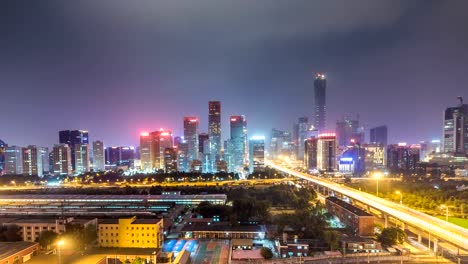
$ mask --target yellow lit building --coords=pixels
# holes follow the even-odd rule
[[[102,220],[99,224],[98,237],[99,245],[102,247],[114,247],[137,248],[161,248],[163,239],[163,219],[137,219],[135,216],[130,218]]]

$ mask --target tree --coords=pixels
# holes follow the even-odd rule
[[[271,249],[267,247],[262,247],[260,251],[260,253],[264,259],[271,259],[273,257],[273,253]]]
[[[381,233],[378,237],[378,241],[382,243],[382,245],[386,246],[390,246],[398,244],[402,244],[406,238],[406,233],[402,230],[400,228],[394,227],[390,227],[388,228],[384,228]]]
[[[137,257],[130,263],[133,264],[145,264],[145,260],[139,257]]]
[[[58,235],[58,234],[52,231],[48,230],[41,232],[40,236],[38,240],[38,241],[41,246],[41,247],[49,249],[49,246],[57,239]]]
[[[324,232],[324,239],[327,243],[329,246],[331,251],[333,251],[339,248],[339,233],[336,231],[329,230]]]

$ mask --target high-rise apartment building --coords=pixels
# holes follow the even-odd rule
[[[5,174],[12,175],[17,175],[22,174],[23,171],[22,148],[18,146],[8,146],[6,147],[5,148]]]
[[[245,117],[246,116],[241,115],[237,116],[230,116],[230,131],[231,157],[232,161],[230,171],[233,172],[243,172],[245,164],[247,164],[248,160],[247,145],[247,125]]]
[[[210,142],[211,142],[210,147],[211,147],[210,152],[210,168],[212,172],[217,171],[216,164],[221,158],[221,147],[222,149],[221,140],[221,102],[217,101],[210,101],[208,104],[209,111],[208,122],[208,131]]]
[[[337,142],[335,133],[322,133],[318,135],[317,152],[317,167],[319,171],[328,172],[332,172],[336,170],[336,156]]]
[[[85,143],[81,143],[83,144],[76,144],[75,147],[75,174],[79,175],[80,174],[85,173],[90,171],[90,153],[89,144]]]
[[[198,125],[199,121],[197,117],[184,117],[184,121],[183,125],[184,129],[184,139],[186,142],[188,146],[188,158],[189,162],[193,160],[198,159],[199,146],[198,139]]]
[[[105,169],[105,161],[104,146],[103,141],[98,140],[93,142],[93,171],[97,172],[98,171],[104,171]]]
[[[384,148],[387,144],[388,130],[387,126],[379,126],[370,129],[370,143],[375,144],[380,144],[384,146]]]
[[[326,123],[326,79],[324,74],[317,73],[315,77],[314,85],[315,119],[314,126],[317,130],[322,131],[325,129]]]
[[[250,138],[249,145],[249,167],[250,173],[259,172],[261,172],[265,170],[265,137],[263,136],[258,136]]]
[[[75,170],[75,145],[78,144],[89,144],[88,133],[88,131],[84,130],[62,130],[64,131],[59,131],[59,143],[62,144],[66,144],[69,146],[71,153],[71,162],[73,170]]]
[[[52,153],[53,153],[53,161],[54,175],[71,175],[72,171],[71,160],[71,151],[70,147],[66,144],[58,144],[54,145]]]
[[[152,145],[152,139],[149,133],[147,132],[141,132],[140,135],[140,153],[141,171],[148,172],[149,172],[153,171],[153,167],[152,164],[154,157],[153,158]]]
[[[450,107],[446,109],[444,113],[443,140],[443,146],[444,152],[451,153],[463,154],[468,155],[468,104],[463,104],[463,101],[461,97],[459,97],[461,103],[456,107]]]

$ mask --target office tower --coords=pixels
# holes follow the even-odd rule
[[[209,105],[208,130],[209,138],[211,143],[210,156],[211,161],[210,162],[210,167],[212,172],[216,172],[216,162],[221,159],[221,103],[218,101],[211,101],[207,104]]]
[[[76,165],[75,170],[75,174],[79,175],[80,174],[85,173],[90,171],[90,155],[89,144],[83,143],[81,144],[76,144],[75,147],[75,161]]]
[[[359,126],[359,120],[353,120],[349,118],[344,118],[340,121],[337,121],[336,126],[336,135],[339,147],[345,147],[355,142],[358,143],[364,143],[364,131]]]
[[[305,146],[305,141],[307,138],[309,127],[308,117],[302,117],[298,119],[297,130],[297,151],[298,149],[297,155],[297,159],[299,160],[303,160],[304,156]]]
[[[75,170],[75,145],[78,144],[89,144],[88,135],[88,131],[82,130],[62,130],[64,131],[59,131],[59,143],[62,144],[66,144],[69,146],[71,153],[71,162],[73,170]]]
[[[18,146],[8,146],[6,147],[5,148],[5,174],[10,175],[17,175],[22,174],[23,171],[22,148]]]
[[[314,125],[317,130],[321,131],[325,129],[326,123],[326,79],[324,74],[317,73],[315,77],[314,86],[315,116],[315,120]]]
[[[415,145],[409,146],[405,143],[401,143],[397,144],[387,145],[387,168],[393,173],[403,173],[407,174],[416,170],[417,163],[419,162],[420,151],[419,146]]]
[[[154,157],[153,158],[152,145],[152,139],[149,133],[147,132],[141,132],[140,135],[140,153],[141,171],[148,172],[149,172],[153,171],[153,167],[152,164]]]
[[[28,147],[22,149],[23,171],[23,175],[34,176],[38,176],[42,177],[43,175],[43,170],[42,166],[43,164],[41,155],[40,151],[38,147],[33,145],[29,145]]]
[[[199,154],[199,159],[202,161],[203,167],[202,171],[206,173],[207,173],[211,172],[210,161],[211,163],[210,149],[210,145],[209,134],[205,133],[200,133],[198,136],[198,142],[199,148],[198,146]]]
[[[178,144],[177,152],[178,166],[178,170],[182,172],[188,172],[190,171],[190,167],[187,155],[188,151],[188,145],[186,142],[182,142]]]
[[[231,146],[232,166],[230,169],[231,172],[243,172],[244,166],[248,161],[246,159],[248,155],[247,153],[247,146],[246,142],[247,138],[247,132],[245,116],[242,115],[238,116],[230,116],[230,142]]]
[[[202,154],[209,153],[210,149],[209,148],[205,149],[205,142],[209,140],[209,134],[205,133],[200,133],[198,136],[199,149],[199,153],[204,153]]]
[[[366,167],[365,158],[366,160],[366,150],[358,143],[353,143],[344,150],[339,159],[338,163],[338,167],[340,172],[346,175],[355,176],[361,176],[365,173]]]
[[[274,159],[281,155],[290,156],[294,149],[291,134],[289,131],[284,131],[273,128],[271,132],[270,143],[270,156]]]
[[[249,163],[249,167],[250,173],[259,172],[261,172],[265,170],[265,137],[263,136],[258,136],[250,138],[249,145],[249,156],[250,160]]]
[[[97,172],[100,171],[104,171],[105,169],[105,159],[104,146],[103,141],[98,140],[93,142],[93,171]]]
[[[164,167],[165,173],[172,173],[177,171],[178,160],[177,153],[177,149],[172,147],[173,148],[165,148],[164,153]]]
[[[364,148],[366,152],[366,156],[365,159],[366,165],[365,165],[368,170],[371,169],[381,169],[386,167],[386,153],[385,146],[382,144],[370,143],[372,144],[367,144],[363,145]]]
[[[188,160],[191,161],[195,159],[198,159],[198,152],[199,147],[198,142],[198,122],[199,122],[197,117],[184,117],[184,139],[188,145]]]
[[[164,170],[165,166],[164,165],[164,152],[166,148],[171,148],[173,147],[173,143],[172,132],[161,129],[162,130],[151,132],[150,134],[152,141],[151,145],[152,159],[153,157],[152,164],[152,168],[156,170],[160,170],[158,169]]]
[[[322,133],[318,135],[317,152],[317,167],[318,171],[331,172],[335,171],[336,167],[336,156],[337,142],[335,133]]]
[[[388,130],[387,126],[379,126],[370,129],[370,143],[376,144],[380,144],[384,146],[384,148],[387,144]]]
[[[450,153],[463,154],[468,154],[468,104],[463,104],[463,101],[461,97],[459,97],[460,103],[457,107],[450,107],[446,109],[444,115],[443,140],[443,144],[444,152]]]
[[[134,167],[135,153],[135,148],[132,146],[122,146],[118,148],[119,150],[119,155],[118,166],[127,166],[128,168],[132,168]]]
[[[435,153],[440,153],[442,148],[441,145],[441,140],[437,139],[432,139],[428,145],[428,152],[430,153],[434,152]]]
[[[52,153],[53,153],[54,175],[71,175],[72,171],[71,160],[71,151],[70,147],[66,144],[57,144],[55,145],[54,145]]]
[[[202,164],[200,160],[192,160],[190,163],[190,172],[198,173],[202,173]]]
[[[0,141],[0,176],[5,173],[5,153],[7,144],[1,140]]]
[[[120,151],[119,147],[113,146],[115,147],[106,147],[105,150],[105,166],[108,168],[114,168],[119,165],[118,164],[120,159]]]
[[[305,168],[309,172],[317,169],[317,142],[317,138],[313,137],[311,137],[305,140],[304,153],[304,170]]]
[[[40,162],[41,160],[42,166],[43,175],[46,175],[50,173],[50,168],[49,153],[49,149],[46,147],[38,147],[39,158]]]

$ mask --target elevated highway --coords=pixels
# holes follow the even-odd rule
[[[330,191],[337,193],[371,207],[408,225],[429,234],[433,237],[450,243],[459,248],[464,250],[468,250],[468,230],[458,226],[428,215],[407,207],[375,196],[358,190],[317,177],[290,169],[276,164],[268,160],[266,164],[271,167],[299,178],[309,181],[318,186],[326,188]],[[435,243],[434,250],[437,248]]]

